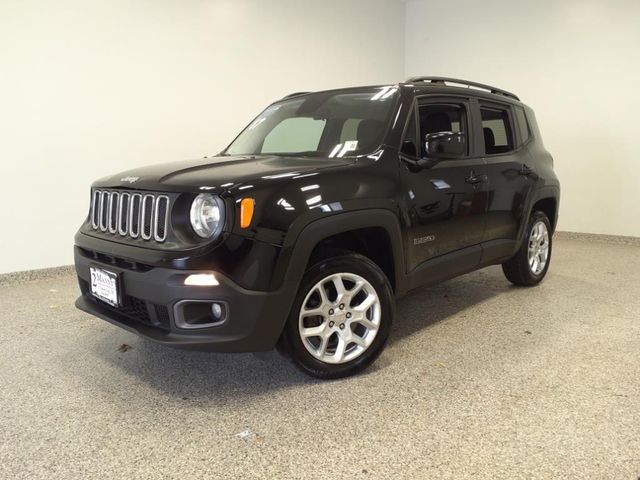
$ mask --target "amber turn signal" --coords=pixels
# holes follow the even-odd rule
[[[250,225],[253,217],[255,206],[255,199],[248,197],[242,199],[241,204],[240,224],[241,228],[248,228]]]

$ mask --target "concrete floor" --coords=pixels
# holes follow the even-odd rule
[[[400,301],[391,343],[373,368],[359,377],[326,383],[307,378],[276,353],[225,355],[186,352],[160,347],[74,309],[77,285],[71,276],[0,286],[0,479],[75,478],[182,478],[279,479],[318,478],[380,479],[457,478],[596,478],[637,479],[640,474],[640,246],[561,238],[556,243],[550,274],[541,286],[531,289],[512,288],[496,266],[413,294]]]

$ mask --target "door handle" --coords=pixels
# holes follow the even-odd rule
[[[471,171],[469,176],[465,178],[465,182],[467,183],[475,186],[481,183],[485,183],[489,180],[488,179],[487,175],[483,174],[477,174],[473,171]]]
[[[535,169],[534,169],[526,164],[522,164],[522,166],[519,171],[519,174],[524,176],[528,176],[534,174],[535,174]]]

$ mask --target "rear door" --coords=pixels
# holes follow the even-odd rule
[[[523,135],[527,130],[521,130],[516,122],[515,106],[508,104],[479,99],[471,103],[475,111],[474,120],[480,123],[474,127],[482,134],[484,150],[484,169],[488,180],[485,187],[488,197],[486,224],[482,242],[501,240],[517,240],[517,233],[522,222],[526,220],[524,211],[527,199],[533,187],[535,172],[531,170],[530,158],[526,148],[526,140]],[[491,249],[487,249],[485,255],[491,255]]]

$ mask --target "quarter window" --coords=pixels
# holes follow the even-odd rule
[[[487,155],[505,153],[514,150],[513,135],[511,129],[508,110],[504,109],[481,108],[481,115],[484,139],[485,147],[485,152]]]
[[[518,125],[518,130],[520,134],[521,142],[522,144],[526,143],[530,136],[530,132],[529,129],[528,124],[524,110],[522,107],[515,107],[516,118]]]

